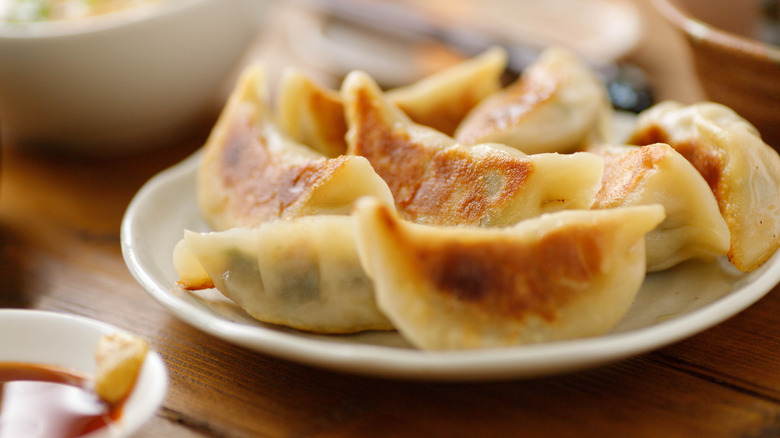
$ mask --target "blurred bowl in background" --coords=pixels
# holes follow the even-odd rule
[[[691,47],[697,74],[709,100],[727,105],[758,128],[764,141],[775,148],[780,150],[780,47],[774,42],[780,23],[777,10],[778,0],[653,0],[654,6],[664,17],[684,34]]]
[[[95,155],[118,155],[151,148],[185,136],[199,120],[217,111],[224,102],[225,84],[256,35],[264,1],[238,0],[158,0],[111,13],[75,19],[28,22],[0,22],[0,129],[4,144],[62,152]]]

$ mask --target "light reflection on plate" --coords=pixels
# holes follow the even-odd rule
[[[0,362],[17,362],[53,365],[93,375],[96,367],[94,355],[100,337],[121,330],[105,323],[78,316],[38,310],[0,309]],[[137,432],[139,428],[151,418],[163,401],[167,390],[168,378],[165,366],[161,358],[156,352],[150,351],[147,355],[133,390],[123,407],[117,426],[89,434],[89,438],[112,438],[127,437]]]
[[[615,361],[653,350],[693,335],[726,320],[760,299],[780,281],[780,254],[776,254],[758,270],[748,274],[740,273],[724,260],[713,263],[689,262],[667,271],[648,275],[632,308],[614,330],[605,336],[535,345],[469,351],[427,352],[413,349],[396,332],[333,336],[311,334],[257,322],[232,303],[213,293],[195,294],[177,289],[177,276],[172,263],[172,250],[186,229],[203,232],[209,230],[198,210],[195,180],[198,154],[152,178],[139,192],[130,204],[122,223],[121,238],[124,257],[132,274],[148,293],[178,318],[211,335],[250,349],[307,364],[350,373],[399,378],[440,380],[476,380],[541,376],[581,369]]]

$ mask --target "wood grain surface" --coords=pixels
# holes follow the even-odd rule
[[[405,436],[494,437],[510,436],[748,437],[780,436],[780,292],[777,288],[747,310],[708,331],[660,350],[602,367],[550,378],[480,383],[438,383],[398,381],[341,374],[292,363],[222,342],[179,321],[148,296],[130,275],[120,253],[119,226],[126,207],[140,186],[156,173],[188,156],[202,144],[209,126],[202,133],[176,145],[130,157],[93,159],[36,154],[3,145],[0,177],[0,307],[42,309],[93,317],[145,337],[165,360],[172,381],[164,404],[139,435],[143,437],[401,437]],[[674,39],[657,41],[660,30],[634,54],[656,81],[659,93],[691,101],[698,98],[696,85],[686,65],[684,49]],[[682,58],[668,59],[669,49]]]

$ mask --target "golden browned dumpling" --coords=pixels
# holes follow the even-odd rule
[[[281,217],[285,218],[316,214],[348,214],[354,201],[364,195],[376,196],[392,204],[392,197],[387,186],[364,157],[345,156],[329,159],[305,146],[294,142],[274,124],[266,104],[262,69],[254,65],[244,73],[206,143],[198,173],[198,194],[200,207],[205,220],[215,229],[257,225],[268,220]]]
[[[440,350],[505,346],[599,335],[608,332],[627,312],[645,277],[645,235],[664,219],[663,207],[657,205],[598,210],[563,211],[529,219],[511,227],[501,228],[436,227],[399,220],[391,209],[367,198],[357,203],[359,252],[365,268],[374,281],[378,305],[404,337],[419,348]]]
[[[731,237],[729,259],[741,271],[752,271],[769,258],[780,246],[780,155],[763,141],[756,129],[732,110],[722,105],[708,102],[687,106],[674,102],[664,102],[653,107],[640,114],[636,130],[630,140],[633,144],[644,145],[660,142],[667,143],[691,162],[708,183],[718,203],[720,211],[728,226]]]
[[[706,182],[692,165],[681,155],[665,144],[658,143],[642,147],[634,146],[606,146],[593,150],[605,159],[605,168],[602,187],[596,197],[594,208],[610,208],[640,205],[662,204],[667,216],[662,223],[647,235],[647,271],[656,271],[668,268],[690,258],[711,259],[728,253],[730,242],[730,234],[725,221],[719,211],[717,203]]]
[[[494,47],[480,55],[437,73],[431,75],[410,85],[393,89],[387,92],[387,97],[411,118],[416,123],[434,128],[450,136],[454,135],[456,128],[471,109],[484,99],[498,92],[501,87],[501,78],[507,66],[507,55],[505,49]]]
[[[413,84],[391,90],[386,95],[417,123],[431,127],[449,135],[453,134],[456,127],[471,109],[485,98],[500,90],[500,79],[506,67],[507,57],[505,50],[496,47],[454,66],[429,76]],[[338,92],[319,84],[301,72],[294,69],[286,69],[282,78],[279,94],[278,112],[281,125],[296,141],[305,144],[329,157],[335,157],[345,152],[346,144],[344,136],[347,130],[342,102]]]
[[[349,129],[347,137],[348,153],[365,157],[389,186],[401,218],[421,223],[493,226],[512,224],[520,220],[547,212],[571,208],[589,208],[600,185],[604,160],[590,153],[525,155],[514,149],[495,144],[487,145],[463,146],[436,130],[414,123],[384,96],[374,81],[364,72],[352,72],[345,80],[342,89]]]
[[[537,61],[528,68],[517,81],[495,95],[484,100],[468,114],[456,130],[455,139],[461,143],[470,144],[493,142],[504,144],[518,149],[527,154],[554,152],[566,153],[583,148],[591,144],[608,141],[610,137],[609,124],[611,109],[606,89],[595,73],[566,50],[558,48],[550,48],[543,52]]]
[[[94,386],[96,394],[103,400],[109,403],[118,403],[125,399],[132,390],[139,375],[149,349],[148,344],[144,339],[125,332],[116,332],[102,336],[99,340],[95,352],[96,369]]]
[[[342,100],[338,92],[319,84],[308,76],[295,69],[289,68],[284,71],[280,85],[277,110],[280,124],[293,139],[314,149],[328,157],[334,157],[344,154],[346,150],[345,134],[347,130]]]

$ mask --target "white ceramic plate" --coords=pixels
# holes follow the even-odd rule
[[[539,376],[580,369],[622,359],[664,346],[709,328],[736,314],[758,300],[780,281],[780,253],[776,254],[759,269],[749,274],[740,273],[724,260],[709,264],[694,262],[648,276],[634,304],[625,318],[611,333],[600,337],[509,348],[463,351],[429,352],[413,349],[395,332],[373,332],[343,336],[314,335],[258,322],[216,292],[195,294],[181,290],[174,283],[179,279],[172,264],[172,251],[185,229],[208,231],[198,209],[195,184],[198,154],[150,179],[133,199],[123,220],[121,234],[123,254],[130,271],[149,294],[180,319],[216,337],[261,352],[308,364],[346,372],[380,376],[423,379],[472,380]]]
[[[95,372],[94,352],[100,337],[105,334],[113,333],[120,330],[111,325],[83,317],[51,312],[33,310],[4,309],[0,311],[0,362],[19,362],[55,365],[90,374]],[[152,417],[163,401],[167,390],[168,378],[165,366],[158,353],[150,351],[147,355],[132,393],[125,404],[119,421],[116,428],[103,429],[88,436],[92,438],[115,438],[131,436],[147,421]]]

